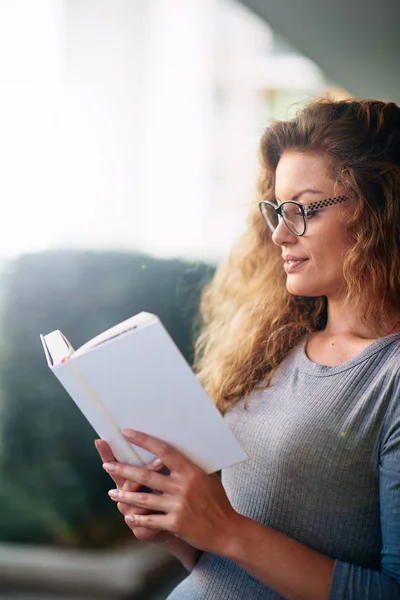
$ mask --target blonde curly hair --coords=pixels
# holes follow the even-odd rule
[[[325,327],[327,316],[326,297],[295,297],[286,291],[286,276],[282,267],[281,249],[272,242],[271,234],[259,213],[258,203],[261,199],[274,200],[275,171],[281,155],[288,150],[308,151],[324,155],[330,167],[332,179],[342,185],[354,204],[354,213],[348,226],[353,235],[354,243],[345,257],[343,267],[348,302],[360,302],[365,320],[380,336],[391,332],[385,310],[388,304],[400,309],[400,109],[397,105],[374,100],[356,100],[334,101],[325,98],[312,101],[291,120],[273,122],[266,130],[260,142],[260,172],[258,184],[258,197],[251,208],[246,231],[233,248],[227,260],[220,265],[212,281],[203,291],[201,305],[202,330],[196,341],[194,367],[200,380],[218,408],[224,412],[241,398],[247,398],[256,387],[268,387],[272,375],[282,360],[306,335]]]

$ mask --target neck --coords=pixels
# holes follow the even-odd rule
[[[328,315],[327,324],[325,329],[325,333],[330,336],[350,336],[365,339],[375,339],[382,336],[374,328],[364,323],[362,316],[362,310],[358,307],[346,305],[340,300],[336,300],[328,299],[327,311]],[[400,332],[400,313],[389,306],[387,313],[389,324],[388,331],[382,335]]]

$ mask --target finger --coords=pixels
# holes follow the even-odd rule
[[[132,507],[144,509],[147,511],[152,511],[169,512],[173,507],[175,503],[171,496],[167,495],[148,494],[146,493],[121,491],[117,489],[111,489],[108,493],[112,500],[129,505]],[[139,514],[136,511],[135,509],[135,514]]]
[[[148,510],[144,509],[145,508],[134,507],[131,505],[122,502],[118,502],[117,507],[120,513],[125,516],[129,514],[148,514]]]
[[[130,528],[133,533],[138,539],[146,541],[147,540],[152,541],[156,537],[160,538],[161,530],[154,528],[152,529],[144,527],[135,527],[135,525],[131,523],[125,518],[126,525]],[[170,536],[170,532],[163,532],[163,536],[166,542]],[[161,541],[163,540],[158,540]]]
[[[171,470],[183,471],[187,468],[194,467],[193,463],[174,447],[159,439],[144,433],[128,429],[126,429],[121,432],[128,441],[151,452]]]
[[[150,529],[143,527],[138,527],[130,526],[128,522],[127,526],[131,528],[133,533],[137,539],[144,541],[149,541],[151,542],[154,537],[160,533],[160,530],[156,529]]]
[[[94,444],[103,462],[117,462],[109,445],[106,441],[101,439],[94,440]],[[148,463],[144,467],[167,474],[169,474],[169,471],[162,462],[160,464],[157,460],[156,464],[153,460]]]
[[[104,463],[103,468],[113,476],[121,477],[127,480],[147,487],[160,492],[166,492],[170,491],[172,487],[170,481],[170,477],[152,471],[147,468],[142,468],[116,462],[112,462],[110,463]]]
[[[109,445],[105,440],[101,439],[97,439],[96,441],[95,439],[95,446],[98,451],[103,462],[106,462],[112,460],[116,460],[111,449]]]
[[[97,450],[103,463],[112,462],[116,460],[108,444],[105,440],[99,439],[94,442]],[[118,488],[122,487],[124,483],[124,479],[113,475],[109,473],[110,476],[113,480]]]
[[[167,515],[161,514],[139,515],[134,515],[130,514],[125,517],[125,520],[130,528],[137,528],[156,529],[165,531],[169,531],[174,533],[174,522],[172,518]]]
[[[104,463],[117,461],[116,460],[108,443],[105,440],[99,439],[94,441],[95,446],[101,458]],[[143,486],[131,482],[127,482],[124,478],[120,478],[116,476],[109,473],[111,478],[113,479],[119,489],[128,489],[131,491],[135,491],[139,490]],[[152,461],[146,465],[146,468],[156,471],[163,471],[165,468],[163,464],[154,464],[154,461]]]
[[[143,486],[137,483],[125,480],[124,479],[124,483],[122,486],[118,486],[118,489],[135,492],[138,491],[147,491],[147,489]]]

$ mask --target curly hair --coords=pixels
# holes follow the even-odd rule
[[[325,297],[303,297],[291,295],[286,289],[286,276],[282,267],[281,249],[273,243],[271,235],[259,213],[258,204],[260,199],[274,200],[275,170],[283,153],[290,150],[322,154],[326,158],[332,180],[344,187],[345,192],[354,202],[354,211],[348,226],[353,235],[354,242],[344,258],[343,271],[346,288],[346,301],[359,304],[365,322],[380,336],[391,332],[386,312],[388,304],[400,309],[400,109],[397,105],[374,100],[354,100],[334,101],[324,98],[310,102],[291,120],[273,122],[262,136],[259,149],[260,167],[257,202],[252,203],[246,231],[234,246],[226,261],[220,265],[211,283],[204,289],[200,306],[202,329],[196,341],[194,367],[200,380],[218,408],[223,412],[243,397],[245,401],[254,389],[267,387],[275,370],[283,359],[306,335],[325,328],[327,320],[327,301]]]

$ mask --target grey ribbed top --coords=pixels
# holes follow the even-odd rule
[[[230,501],[236,511],[287,535],[327,556],[336,559],[329,600],[400,600],[400,334],[394,334],[375,341],[356,357],[341,365],[332,367],[315,364],[307,358],[304,342],[280,364],[269,389],[253,392],[246,410],[242,400],[227,413],[226,420],[249,457],[248,461],[223,470],[222,480]],[[167,600],[276,600],[282,597],[227,559],[204,553],[193,571],[173,592]]]

